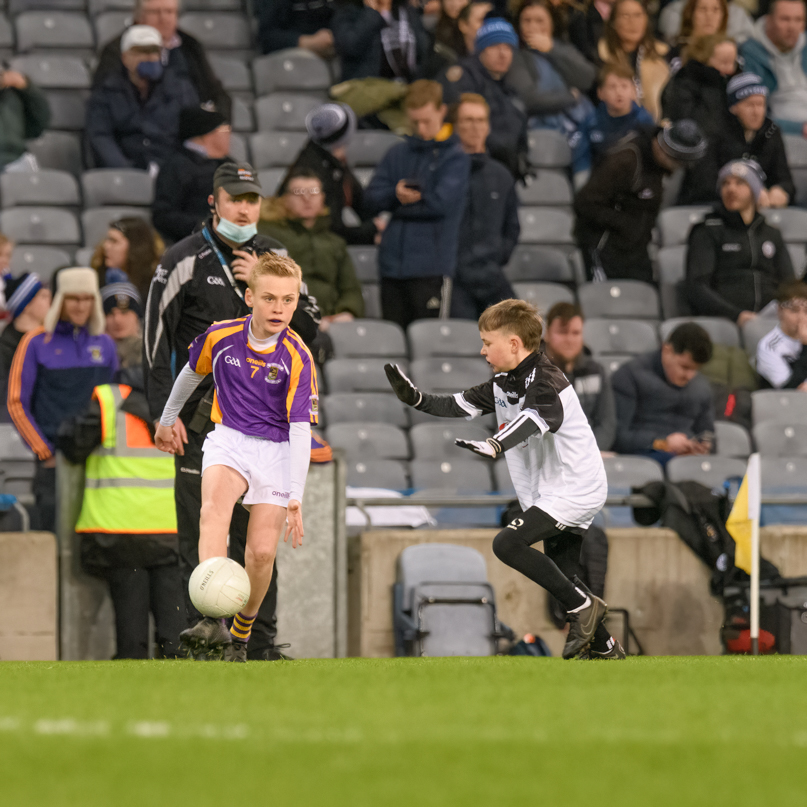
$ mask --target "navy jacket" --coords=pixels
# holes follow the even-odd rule
[[[298,39],[304,35],[309,36],[324,28],[330,28],[334,7],[334,0],[259,0],[256,4],[259,24],[258,39],[263,53],[298,47]]]
[[[379,251],[379,268],[383,278],[403,279],[442,276],[453,277],[455,272],[459,229],[465,206],[470,166],[469,157],[462,150],[455,135],[443,141],[425,141],[411,137],[391,148],[378,166],[365,194],[367,206],[375,213],[388,210],[393,215],[383,235]],[[403,205],[398,201],[395,190],[398,181],[403,179],[418,181],[423,198],[415,204]]]

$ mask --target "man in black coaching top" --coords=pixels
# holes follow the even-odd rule
[[[209,202],[213,213],[201,230],[185,238],[166,251],[151,283],[146,312],[144,342],[144,371],[146,391],[152,419],[159,420],[177,374],[188,361],[188,345],[215,321],[243,317],[250,312],[243,298],[247,280],[260,255],[272,251],[285,254],[284,246],[272,238],[256,235],[262,190],[254,169],[248,163],[224,163],[215,173]],[[213,391],[212,378],[201,383],[184,407],[174,427],[185,450],[176,456],[175,492],[181,572],[183,577],[188,625],[195,624],[199,618],[189,599],[187,584],[191,573],[198,563],[198,547],[201,494],[202,445],[213,425],[210,418]],[[276,636],[277,570],[254,626],[248,649],[250,659],[274,659],[283,657],[274,645]],[[304,287],[291,326],[308,344],[317,335],[319,311]],[[248,514],[242,506],[235,505],[230,530],[230,556],[243,565]]]

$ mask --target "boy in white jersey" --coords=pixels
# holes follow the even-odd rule
[[[488,308],[479,319],[482,353],[496,374],[490,381],[454,395],[432,395],[419,391],[397,366],[385,365],[389,381],[401,401],[435,416],[475,418],[496,411],[500,431],[484,442],[456,440],[457,444],[491,460],[504,454],[523,513],[496,536],[492,547],[498,558],[546,589],[567,609],[570,628],[562,657],[622,659],[625,653],[602,624],[608,606],[588,591],[576,578],[583,533],[605,502],[608,486],[598,446],[572,386],[560,370],[548,360],[541,349],[542,323],[534,306],[520,300],[506,300]],[[544,554],[531,546],[543,540]]]
[[[251,274],[245,300],[254,313],[244,318],[214,323],[190,345],[188,363],[178,375],[156,431],[155,443],[161,450],[175,453],[180,444],[175,424],[181,408],[206,374],[213,374],[216,389],[211,418],[217,424],[204,443],[199,549],[199,561],[227,556],[227,537],[233,507],[240,498],[250,512],[244,564],[252,586],[249,602],[234,618],[231,630],[208,616],[180,636],[193,655],[222,647],[225,660],[244,662],[253,622],[270,583],[279,536],[285,521],[295,549],[303,540],[301,504],[310,455],[310,423],[317,423],[318,397],[314,360],[298,335],[288,327],[297,306],[302,276],[298,265],[289,258],[269,253],[262,256]]]

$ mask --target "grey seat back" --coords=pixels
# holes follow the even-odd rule
[[[108,10],[97,15],[94,19],[94,25],[96,40],[100,49],[123,33],[125,29],[133,23],[132,10]]]
[[[405,462],[394,460],[362,460],[347,460],[347,485],[354,487],[379,488],[396,491],[406,491],[409,487]]]
[[[755,425],[752,430],[755,443],[761,455],[775,457],[802,457],[807,456],[807,423],[801,422],[784,423],[773,421],[764,421]]]
[[[683,456],[675,457],[668,462],[666,467],[667,477],[671,482],[694,481],[710,488],[722,487],[727,479],[735,477],[743,477],[747,468],[747,464],[744,460],[716,455],[711,456]]]
[[[693,322],[701,326],[709,335],[713,343],[729,347],[740,347],[740,335],[736,325],[728,319],[713,317],[679,317],[666,320],[660,324],[660,332],[662,341],[666,341],[678,326],[687,322]]]
[[[615,320],[611,319],[592,318],[586,320],[584,324],[584,339],[586,344],[599,356],[603,354],[641,354],[657,348],[659,344],[658,334],[655,327],[646,321],[626,319]]]
[[[560,209],[545,207],[520,207],[518,213],[521,227],[520,242],[525,243],[552,244],[563,244],[572,245],[574,241],[572,233],[574,221],[572,214],[568,211]]]
[[[237,58],[219,54],[213,54],[209,56],[209,61],[214,73],[221,81],[225,89],[229,92],[253,92],[252,73],[249,66],[242,60]]]
[[[146,170],[128,169],[104,168],[84,172],[81,178],[85,207],[89,208],[112,205],[122,206],[151,206],[154,196],[154,180]]]
[[[279,91],[317,93],[324,101],[327,97],[327,93],[332,83],[331,73],[326,62],[311,51],[300,49],[291,49],[280,51],[254,59],[252,65],[255,89],[256,94],[260,96]]]
[[[347,157],[350,164],[356,166],[375,166],[381,161],[390,148],[403,141],[401,137],[393,133],[379,130],[359,130],[354,135],[347,147]]]
[[[379,283],[378,260],[378,254],[377,247],[369,245],[359,246],[348,246],[348,252],[355,269],[358,280],[362,283]]]
[[[49,207],[19,207],[3,210],[0,214],[0,231],[10,234],[18,244],[62,244],[67,245],[78,244],[81,240],[78,222],[74,214],[64,209]]]
[[[541,315],[546,315],[553,305],[559,302],[575,303],[574,292],[568,287],[558,283],[544,282],[515,282],[513,288],[518,299],[524,300],[535,306]]]
[[[54,89],[44,91],[51,114],[50,127],[54,129],[76,131],[83,131],[86,124],[86,108],[90,93],[89,90]]]
[[[520,202],[525,205],[546,206],[568,206],[572,204],[573,194],[571,184],[565,172],[557,169],[548,168],[537,170],[534,176],[525,178],[526,185],[517,184],[517,191]]]
[[[761,485],[763,491],[789,491],[803,493],[807,492],[807,458],[801,457],[775,458],[762,456],[760,463],[761,467]]]
[[[415,459],[410,464],[410,470],[413,487],[420,490],[454,491],[464,493],[484,493],[492,490],[491,474],[489,464],[478,462],[473,459],[445,460],[440,461]]]
[[[81,197],[77,181],[73,175],[64,171],[43,170],[34,172],[18,172],[4,173],[0,175],[0,199],[3,208],[27,205],[44,205],[76,207],[81,205]]]
[[[57,49],[62,52],[75,49],[89,56],[94,51],[95,45],[94,34],[87,17],[82,13],[66,11],[24,11],[15,18],[16,41],[18,53],[25,53],[37,49]]]
[[[84,60],[75,56],[40,53],[23,56],[18,56],[11,60],[9,68],[24,73],[34,84],[43,89],[89,89],[91,85],[91,76]]]
[[[207,48],[217,50],[231,50],[248,51],[252,46],[252,35],[248,19],[241,14],[222,12],[189,12],[181,15],[178,27],[200,41]]]
[[[747,322],[746,322],[742,329],[742,337],[743,345],[747,353],[750,358],[755,358],[758,344],[764,336],[774,328],[778,324],[778,320],[774,318],[761,317],[757,317]]]
[[[575,276],[567,253],[559,249],[546,246],[523,244],[518,244],[515,249],[510,260],[504,270],[505,274],[510,281],[536,282],[537,281],[562,283],[575,281]]]
[[[276,130],[306,132],[306,127],[305,123],[307,115],[322,104],[320,99],[312,96],[298,93],[276,92],[258,99],[255,103],[254,107],[258,130]]]
[[[788,243],[795,243],[802,244],[807,243],[807,210],[794,207],[774,209],[766,210],[764,214],[767,222],[781,231],[783,239]]]
[[[419,388],[427,392],[450,393],[459,392],[487,381],[491,376],[491,371],[484,359],[460,358],[449,358],[445,359],[431,358],[414,360],[411,364],[411,373],[410,377]]]
[[[383,357],[391,360],[398,357],[406,357],[407,351],[404,332],[396,323],[367,319],[357,319],[349,322],[336,322],[331,325],[329,332],[336,356],[341,358],[360,357]]]
[[[286,168],[270,168],[260,170],[258,173],[259,180],[264,196],[272,196],[276,195],[280,185],[286,173]]]
[[[30,245],[31,246],[20,245],[15,248],[10,262],[9,271],[16,276],[25,272],[33,272],[37,274],[42,282],[46,284],[54,273],[59,269],[74,265],[69,252],[53,247]]]
[[[488,430],[476,424],[452,419],[441,423],[424,423],[413,426],[410,431],[409,435],[412,446],[413,457],[418,460],[449,461],[464,461],[470,459],[477,459],[481,462],[490,462],[484,458],[480,457],[467,450],[454,444],[456,439],[483,441],[491,436]]]
[[[752,447],[750,435],[744,427],[738,424],[725,421],[715,421],[715,437],[717,454],[721,456],[746,458],[752,453]]]
[[[690,230],[696,224],[702,221],[707,213],[712,209],[708,206],[682,206],[666,208],[660,211],[657,224],[660,234],[662,247],[667,247],[686,244]]]
[[[658,319],[660,312],[658,294],[654,286],[640,281],[626,280],[610,280],[600,283],[589,282],[578,287],[578,298],[586,317],[615,318]]]
[[[629,489],[633,487],[640,487],[650,482],[661,481],[665,478],[661,465],[652,459],[636,456],[619,456],[603,459],[609,489]]]
[[[417,321],[410,324],[406,332],[412,357],[416,359],[438,356],[445,357],[478,357],[481,347],[480,337],[477,323],[466,320],[442,320],[431,319]]]
[[[572,160],[572,155],[567,139],[561,133],[548,129],[533,129],[528,132],[528,145],[529,149],[528,160],[533,167],[546,168],[564,168],[570,165]]]
[[[278,132],[264,131],[250,135],[249,139],[253,166],[257,169],[273,167],[286,167],[292,163],[307,140],[307,135],[300,132]]]
[[[773,421],[789,423],[807,422],[807,395],[797,390],[759,390],[752,393],[752,420],[755,425],[767,421]]]
[[[322,411],[329,426],[338,423],[368,423],[373,422],[386,423],[402,428],[408,428],[407,408],[393,393],[333,393],[322,398]]]
[[[338,423],[327,426],[326,437],[332,447],[343,450],[349,458],[360,459],[409,459],[409,448],[406,433],[401,429],[388,423]]]
[[[145,207],[104,206],[95,208],[85,209],[81,216],[84,235],[84,245],[88,247],[94,247],[104,238],[111,223],[125,217],[138,217],[150,224],[150,209]]]
[[[46,131],[42,136],[27,143],[28,150],[36,157],[40,169],[64,170],[78,177],[84,168],[81,153],[80,137],[77,133],[71,132]]]
[[[327,362],[324,369],[328,390],[332,392],[377,392],[388,393],[391,388],[384,369],[384,365],[389,360],[381,358],[343,359],[336,358]],[[404,372],[408,371],[408,363],[402,360],[395,362],[404,368]]]

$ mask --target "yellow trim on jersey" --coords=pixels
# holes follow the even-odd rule
[[[318,397],[318,383],[316,371],[316,366],[312,354],[299,335],[289,328],[288,335],[290,336],[301,346],[309,358],[311,365],[311,394]]]
[[[299,353],[295,347],[288,339],[284,339],[283,344],[288,350],[292,359],[292,366],[289,381],[289,387],[286,400],[287,418],[290,418],[291,410],[296,392],[299,385],[300,378],[304,365],[303,361]]]
[[[244,319],[240,320],[232,320],[240,324],[214,331],[208,333],[196,364],[192,369],[199,375],[207,375],[212,373],[212,351],[216,344],[223,339],[236,333],[243,330]]]

